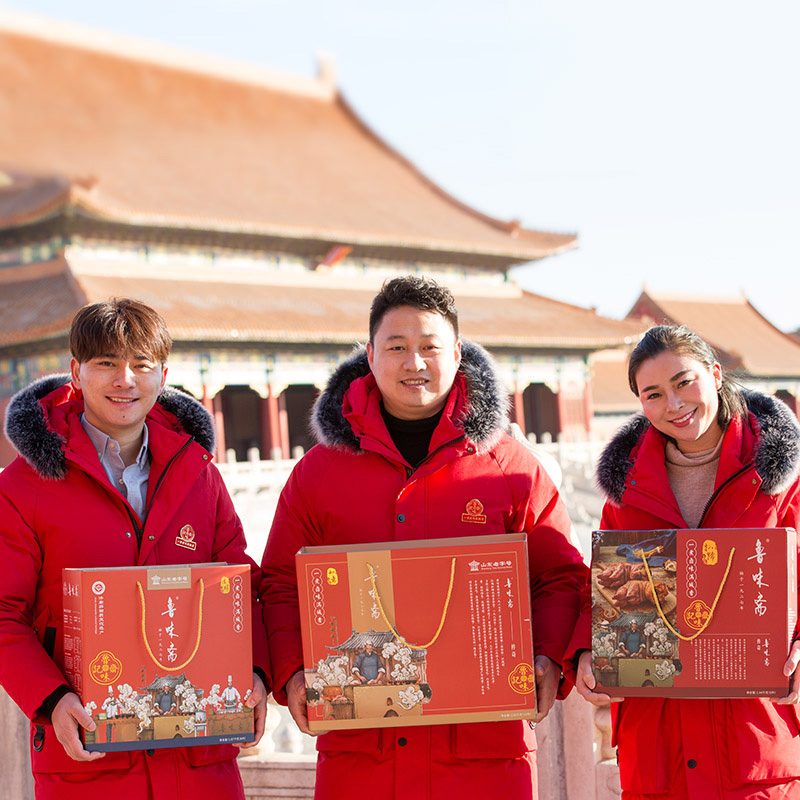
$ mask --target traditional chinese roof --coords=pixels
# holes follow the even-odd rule
[[[353,629],[351,635],[346,641],[334,646],[327,646],[327,649],[338,651],[359,651],[364,649],[367,643],[372,643],[377,653],[386,644],[390,642],[395,638],[393,632],[389,631],[376,631],[371,629],[367,632],[358,632]],[[414,649],[411,654],[412,660],[425,660],[427,651],[425,649]]]
[[[354,628],[350,637],[345,641],[337,645],[327,647],[331,650],[360,650],[364,649],[367,643],[371,643],[376,650],[394,639],[394,634],[390,631],[376,631],[372,628],[367,632],[357,632]]]
[[[177,686],[183,683],[187,680],[185,673],[184,673],[179,676],[168,676],[160,677],[156,675],[152,683],[145,687],[140,687],[138,691],[160,691],[164,685],[167,684],[170,690],[174,691]]]
[[[316,80],[286,76],[205,56],[201,57],[6,11],[0,18],[0,104],[8,124],[0,125],[0,232],[60,216],[157,230],[176,229],[267,237],[287,252],[310,241],[347,244],[358,251],[405,250],[458,257],[473,256],[496,259],[493,269],[542,258],[576,246],[575,235],[534,231],[489,217],[451,197],[366,126],[326,75]]]
[[[652,324],[683,324],[697,333],[716,350],[724,367],[743,369],[753,377],[800,377],[800,343],[790,335],[782,332],[765,318],[743,295],[738,297],[711,297],[659,294],[644,290],[628,314],[628,319],[640,321],[642,333]]]
[[[610,622],[610,627],[624,629],[629,627],[631,622],[636,622],[638,627],[643,629],[646,624],[658,618],[656,612],[628,612],[626,613],[621,613],[618,618]]]
[[[44,263],[0,268],[0,312],[4,321],[0,334],[0,348],[65,335],[72,317],[83,304],[124,296],[136,297],[156,307],[164,315],[174,341],[234,343],[253,342],[302,343],[329,343],[349,346],[366,338],[369,306],[382,281],[346,279],[336,275],[305,275],[292,281],[267,273],[260,275],[252,270],[238,274],[226,273],[223,281],[216,266],[161,270],[175,277],[161,277],[156,269],[107,267],[87,269],[59,257]],[[459,281],[448,284],[455,294],[462,334],[490,348],[505,347],[589,350],[617,346],[636,339],[640,326],[602,317],[592,311],[523,291],[514,284],[485,285]]]

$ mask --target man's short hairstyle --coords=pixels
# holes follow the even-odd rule
[[[459,335],[458,322],[458,314],[453,296],[449,289],[438,285],[434,280],[424,277],[407,276],[386,280],[380,291],[373,300],[369,320],[369,341],[374,344],[374,335],[386,313],[392,309],[405,306],[442,315],[451,325],[457,339]]]
[[[171,351],[172,341],[163,318],[152,308],[138,300],[126,298],[115,298],[109,301],[95,303],[85,306],[77,313],[72,322],[69,337],[71,354],[81,364],[99,356],[130,354],[146,357],[162,364],[166,362]]]

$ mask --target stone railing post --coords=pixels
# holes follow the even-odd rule
[[[33,800],[33,782],[31,770],[29,748],[29,722],[17,706],[2,688],[0,688],[0,800]]]

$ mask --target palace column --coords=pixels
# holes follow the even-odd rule
[[[264,386],[254,386],[260,397],[261,427],[261,445],[262,457],[276,460],[291,458],[289,442],[288,419],[286,404],[285,391],[278,393],[275,386],[268,384]]]
[[[512,392],[513,415],[513,420],[520,428],[523,434],[527,434],[525,422],[524,403],[523,393],[515,383],[513,394]]]
[[[593,410],[593,400],[591,386],[591,382],[588,375],[583,387],[584,393],[584,424],[587,435],[591,433],[592,428]]]

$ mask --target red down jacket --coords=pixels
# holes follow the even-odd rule
[[[623,797],[693,800],[773,800],[800,797],[800,724],[797,707],[757,699],[691,700],[631,698],[612,706]],[[699,525],[706,528],[761,527],[797,527],[800,510],[800,430],[792,413],[780,400],[756,393],[745,392],[749,417],[733,419],[725,432],[713,497]],[[686,528],[668,481],[665,463],[665,437],[638,415],[619,431],[602,455],[598,468],[598,483],[608,496],[600,527],[610,530]]]
[[[405,462],[388,434],[380,412],[380,395],[363,350],[337,369],[314,409],[313,422],[320,443],[297,464],[281,496],[262,564],[264,575],[262,601],[269,634],[274,686],[281,687],[303,666],[294,554],[303,546],[528,532],[535,651],[560,663],[579,612],[580,592],[588,574],[580,554],[570,542],[570,521],[553,483],[526,448],[505,434],[507,394],[494,375],[485,350],[464,342],[461,368],[429,447],[429,457],[414,470]],[[535,795],[534,736],[526,722],[504,722],[330,732],[318,738],[317,798],[339,798],[351,793],[356,783],[373,799],[396,798],[490,797],[529,798]],[[483,506],[484,525],[461,520],[468,503],[477,498]]]
[[[142,525],[125,499],[109,482],[91,442],[81,426],[82,398],[64,375],[40,380],[13,398],[7,413],[6,432],[21,454],[0,476],[0,683],[32,722],[31,740],[42,741],[31,754],[38,798],[87,797],[85,783],[92,781],[92,791],[116,798],[244,797],[234,758],[239,751],[230,745],[131,752],[110,753],[94,762],[75,762],[67,756],[47,719],[36,718],[37,709],[52,692],[64,684],[62,630],[62,569],[222,561],[247,564],[243,531],[218,471],[211,463],[214,435],[212,420],[200,404],[181,393],[167,388],[147,417],[151,459],[146,520]],[[267,668],[266,642],[253,589],[255,664]],[[177,533],[188,523],[196,533],[197,548],[193,551],[176,546]],[[137,546],[136,525],[141,526],[141,547]],[[253,563],[254,586],[260,573]]]

